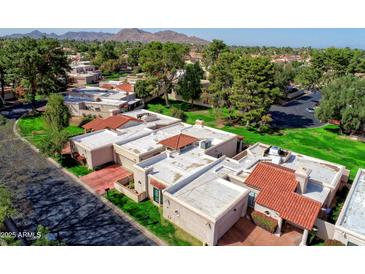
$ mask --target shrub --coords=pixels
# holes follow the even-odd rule
[[[0,126],[3,125],[7,124],[6,123],[6,118],[2,115],[0,113]]]
[[[87,115],[85,116],[84,116],[80,122],[79,121],[78,127],[81,127],[87,123],[95,119],[96,118],[91,115]]]
[[[276,220],[270,217],[269,217],[262,213],[257,211],[253,211],[251,214],[251,216],[255,224],[260,227],[266,230],[271,233],[274,233],[276,230],[278,224]]]
[[[182,110],[175,107],[171,107],[171,115],[176,118],[183,120],[185,119],[185,114],[183,110],[182,112]]]
[[[326,241],[325,239],[324,246],[344,246],[344,244],[337,240],[330,239],[327,239]]]

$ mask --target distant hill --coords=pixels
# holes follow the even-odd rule
[[[114,35],[110,38],[111,40],[122,41],[135,41],[144,43],[153,41],[170,42],[182,43],[193,44],[205,44],[209,43],[208,41],[194,36],[188,36],[184,34],[169,30],[156,32],[156,33],[147,32],[140,29],[123,29]]]
[[[208,41],[194,36],[188,36],[184,34],[169,30],[156,32],[156,33],[149,32],[135,28],[130,29],[121,29],[117,34],[102,32],[81,31],[77,32],[70,31],[60,35],[53,33],[45,33],[37,30],[24,34],[17,33],[5,36],[3,37],[10,38],[14,38],[29,37],[37,39],[45,37],[63,40],[67,39],[74,40],[83,40],[88,41],[97,40],[102,41],[106,40],[123,41],[140,42],[145,43],[153,41],[170,42],[193,44],[197,44],[197,45],[210,43]]]

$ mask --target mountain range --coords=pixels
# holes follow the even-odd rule
[[[85,31],[77,31],[79,32],[70,31],[63,34],[49,33],[42,32],[38,30],[23,34],[17,33],[4,36],[6,38],[14,38],[29,37],[37,39],[44,37],[52,38],[62,40],[78,40],[91,41],[95,40],[102,41],[123,41],[138,42],[147,43],[152,41],[169,42],[183,43],[200,45],[209,43],[209,41],[194,36],[190,36],[170,30],[160,31],[154,33],[135,28],[125,28],[116,33],[99,32]]]

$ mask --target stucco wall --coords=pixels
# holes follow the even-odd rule
[[[342,229],[336,226],[334,232],[334,239],[339,241],[346,245],[349,245],[349,242],[353,244],[361,246],[365,246],[365,238],[358,235],[355,235],[353,234],[349,231],[342,230]]]
[[[185,207],[179,203],[164,195],[163,206],[163,215],[164,217],[192,235],[203,242],[210,245],[214,245],[214,230],[215,224],[210,220],[200,215]]]
[[[228,157],[234,157],[232,156],[236,155],[237,145],[238,140],[237,137],[232,137],[232,139],[217,145],[206,150],[206,154],[211,156],[214,157],[218,157],[219,154],[224,155]]]
[[[113,162],[113,146],[110,145],[110,146],[103,147],[96,150],[92,150],[91,153],[91,166],[89,167],[94,168],[100,166],[109,162]]]
[[[141,192],[147,191],[147,173],[143,170],[139,168],[134,168],[134,173],[133,171],[135,190],[139,193],[143,193]]]
[[[116,154],[117,163],[118,163],[125,168],[133,172],[134,172],[134,164],[137,162],[135,162],[129,158],[125,157],[125,156],[120,154]]]
[[[255,210],[265,214],[266,215],[277,220],[281,219],[280,218],[280,215],[275,211],[262,206],[256,203],[255,204],[254,210],[255,208]]]
[[[317,219],[315,225],[318,230],[316,234],[320,239],[324,240],[331,239],[334,237],[335,225],[332,224],[321,219]]]
[[[240,219],[238,218],[245,216],[247,211],[247,195],[245,198],[239,201],[229,209],[229,211],[216,222],[214,238],[214,245],[217,244],[218,240]]]
[[[82,146],[78,143],[77,142],[73,142],[71,141],[70,143],[72,152],[76,152],[80,155],[84,157],[85,157],[87,165],[90,169],[93,169],[92,161],[92,157],[91,152]]]

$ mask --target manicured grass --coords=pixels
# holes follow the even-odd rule
[[[24,137],[35,146],[40,149],[42,142],[48,138],[45,122],[43,117],[40,114],[39,116],[25,117],[21,118],[18,123],[18,127],[21,134]],[[73,159],[64,155],[61,159],[55,159],[64,167],[77,176],[83,176],[93,171],[86,167],[81,165]],[[84,133],[83,129],[78,127],[74,125],[70,125],[65,129],[68,133],[69,137],[79,135]]]
[[[185,111],[187,123],[194,124],[196,119],[200,119],[204,120],[206,125],[212,127],[219,128],[223,130],[243,136],[245,143],[251,144],[260,142],[281,147],[299,153],[329,161],[344,165],[350,170],[350,179],[354,178],[358,169],[365,166],[365,143],[348,139],[348,137],[340,134],[337,126],[332,125],[328,125],[318,128],[294,129],[286,129],[278,132],[262,134],[255,131],[250,131],[246,128],[241,126],[223,126],[217,123],[216,115],[212,109],[208,109],[201,107],[195,107],[192,111],[189,104],[175,101],[171,101],[171,106],[178,107]],[[167,115],[171,115],[170,108],[167,108],[161,100],[157,100],[148,104],[147,109]],[[222,117],[226,116],[223,110]]]
[[[66,155],[62,155],[60,158],[56,159],[62,166],[75,175],[80,177],[88,174],[94,171],[92,170],[87,167],[82,165],[74,159],[68,154]]]
[[[105,79],[106,80],[108,81],[119,80],[120,77],[127,76],[127,73],[114,73],[110,74],[104,74],[102,75]]]
[[[174,225],[162,217],[162,209],[154,205],[150,200],[144,201],[137,203],[115,190],[111,190],[104,196],[110,201],[121,209],[128,214],[139,223],[147,228],[151,232],[171,245],[177,246],[186,245],[202,245],[202,243],[184,231]]]

